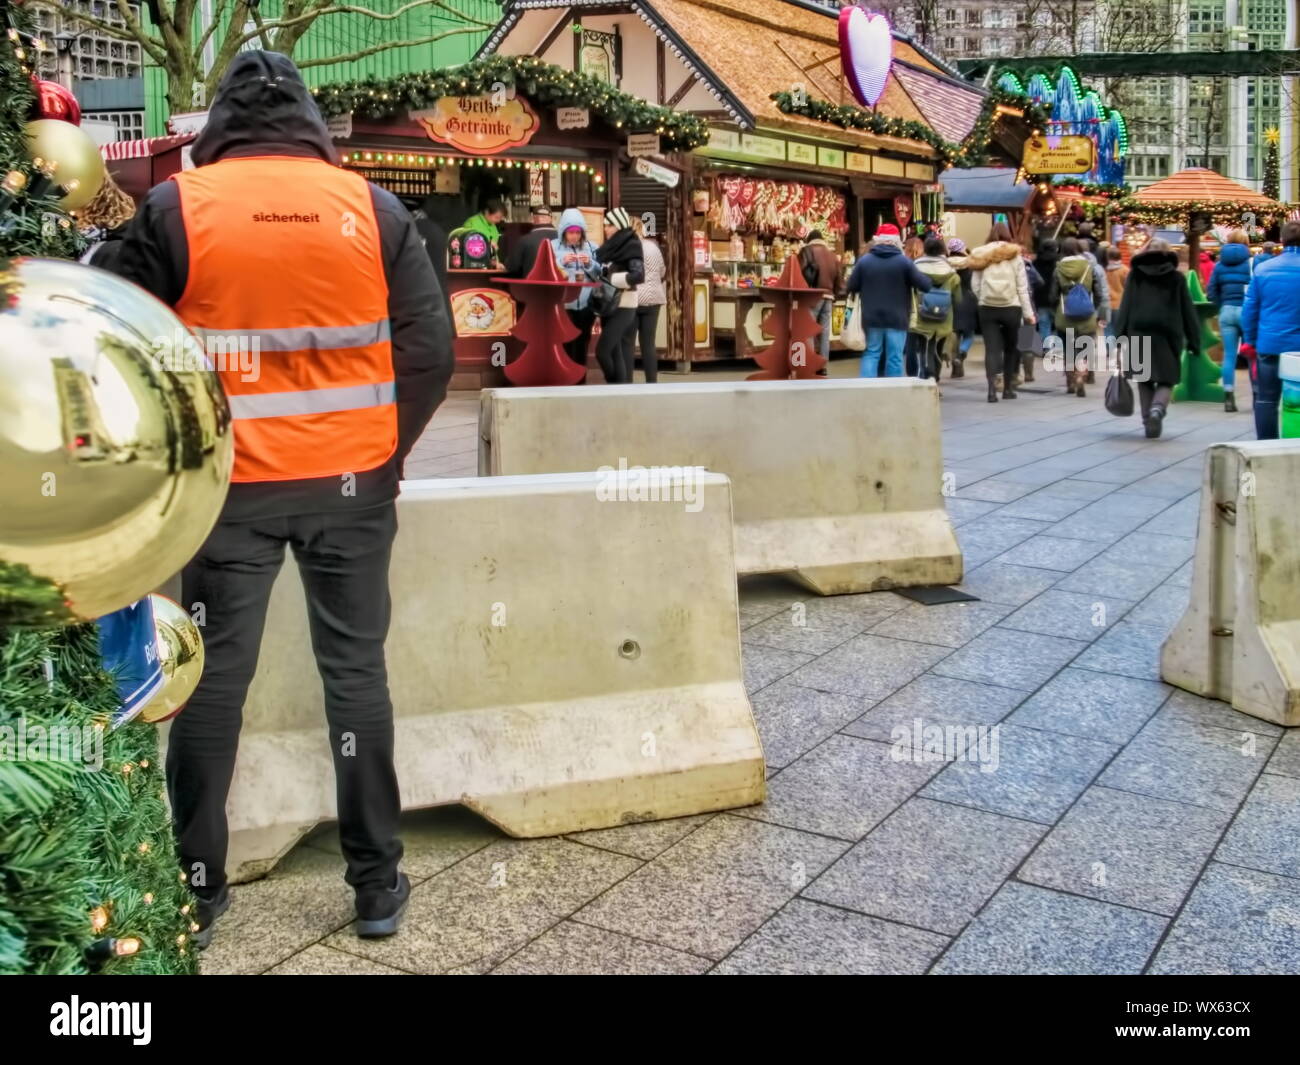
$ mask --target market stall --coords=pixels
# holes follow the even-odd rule
[[[752,0],[731,7],[711,0],[656,0],[653,5],[616,0],[576,4],[569,0],[533,0],[508,7],[480,54],[535,55],[559,66],[605,78],[610,85],[706,122],[705,143],[688,152],[678,144],[629,142],[617,193],[623,207],[656,220],[667,266],[663,345],[681,371],[700,361],[747,356],[771,342],[758,325],[757,289],[773,280],[815,227],[847,264],[863,252],[880,222],[909,225],[918,221],[918,187],[937,202],[936,171],[944,165],[969,166],[989,158],[1015,165],[1035,115],[1032,103],[970,84],[908,38],[894,35],[878,15],[842,43],[839,11],[784,0]],[[844,57],[872,92],[866,104],[848,84]]]
[[[450,387],[464,389],[506,384],[504,368],[523,348],[512,332],[521,310],[501,275],[508,248],[528,231],[530,208],[545,204],[557,219],[562,208],[579,208],[587,220],[587,237],[598,246],[603,236],[601,220],[607,206],[620,202],[621,163],[629,134],[648,129],[671,147],[692,147],[703,138],[703,124],[692,116],[675,114],[618,91],[592,77],[555,67],[537,58],[494,56],[452,69],[399,77],[385,82],[365,81],[323,86],[312,91],[330,123],[344,163],[420,210],[447,238],[447,284],[455,332],[456,369]],[[504,217],[498,221],[473,220],[494,200],[503,204]]]
[[[111,142],[103,146],[100,150],[108,171],[118,185],[138,203],[152,187],[189,166],[189,148],[197,134],[189,133],[181,135]]]
[[[1041,186],[1023,180],[1022,172],[1009,168],[978,167],[967,169],[949,169],[939,175],[944,192],[944,236],[961,238],[970,249],[984,243],[992,225],[999,216],[1005,216],[1014,236],[1028,247],[1031,243],[1033,218],[1053,215],[1056,211],[1050,186]]]

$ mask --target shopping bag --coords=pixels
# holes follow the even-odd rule
[[[1104,403],[1108,412],[1117,417],[1128,417],[1132,415],[1134,410],[1134,399],[1132,387],[1127,378],[1123,374],[1117,373],[1112,375],[1106,386]]]
[[[848,301],[845,311],[845,320],[840,332],[839,339],[842,346],[849,350],[858,351],[865,351],[867,344],[865,332],[861,324],[861,318],[858,298],[854,296]]]

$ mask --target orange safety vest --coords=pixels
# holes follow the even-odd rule
[[[378,224],[366,180],[322,160],[280,156],[227,159],[171,176],[178,183],[189,258],[187,285],[175,311],[199,335],[225,389],[235,426],[234,482],[278,481],[339,475],[375,469],[392,457],[397,445],[397,413],[386,283]]]

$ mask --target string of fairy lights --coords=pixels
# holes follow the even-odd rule
[[[344,161],[350,166],[364,168],[390,165],[409,169],[455,167],[473,167],[504,170],[519,169],[527,171],[544,170],[566,172],[590,176],[598,188],[602,188],[606,181],[603,169],[593,163],[577,162],[566,160],[525,160],[373,150],[355,150],[347,153]]]

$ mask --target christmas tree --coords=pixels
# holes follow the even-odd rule
[[[103,669],[97,628],[94,624],[41,629],[0,628],[0,974],[130,973],[165,974],[194,972],[189,893],[181,881],[170,831],[156,727],[139,722],[112,729],[111,716],[119,705],[116,683]],[[53,186],[29,159],[23,130],[35,107],[33,61],[44,44],[33,36],[27,12],[6,0],[0,0],[0,274],[19,256],[74,257],[81,243],[74,222],[58,209]],[[0,604],[30,597],[32,578],[23,567],[0,563]],[[15,382],[0,380],[0,388],[12,389]]]
[[[1266,151],[1262,188],[1263,195],[1274,200],[1279,199],[1280,189],[1280,131],[1276,128],[1271,128],[1265,131]]]

